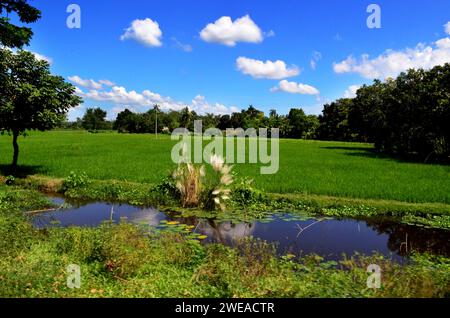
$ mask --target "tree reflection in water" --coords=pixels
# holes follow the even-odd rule
[[[447,230],[433,229],[391,222],[381,221],[367,221],[367,225],[372,228],[380,234],[388,234],[389,238],[387,243],[390,250],[397,253],[402,256],[406,256],[413,252],[421,252],[419,253],[429,252],[435,254],[446,256],[450,256],[450,231]]]

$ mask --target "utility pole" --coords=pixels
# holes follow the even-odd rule
[[[158,116],[159,106],[157,105],[154,106],[156,120],[155,121],[155,136],[157,140],[158,137]]]

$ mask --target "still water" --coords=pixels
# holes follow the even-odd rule
[[[230,221],[219,221],[211,219],[201,219],[194,217],[182,218],[167,214],[151,208],[143,208],[127,205],[112,204],[100,202],[81,205],[63,206],[64,200],[60,198],[52,198],[53,202],[64,207],[55,211],[36,214],[32,218],[34,226],[40,228],[55,226],[63,227],[76,226],[96,227],[106,221],[120,222],[121,220],[158,227],[162,221],[177,221],[182,224],[191,225],[195,232],[208,236],[203,242],[207,243],[216,242],[232,246],[239,239],[252,236],[276,244],[278,253],[282,254],[291,253],[297,255],[313,253],[323,256],[327,260],[341,259],[342,254],[351,255],[356,252],[369,255],[375,251],[397,261],[401,261],[413,251],[420,252],[427,251],[438,255],[450,256],[450,231],[431,229],[395,223],[391,221],[374,220],[330,219],[300,219],[288,214],[273,214],[269,221],[236,224]]]

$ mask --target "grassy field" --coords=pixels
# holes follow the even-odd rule
[[[281,193],[303,193],[357,198],[394,200],[410,202],[433,202],[450,203],[450,166],[428,165],[401,161],[373,153],[369,144],[291,140],[280,140],[280,169],[276,175],[259,175],[259,165],[239,164],[234,167],[239,176],[249,176],[255,179],[255,186],[268,192]],[[56,177],[66,177],[71,171],[87,173],[91,178],[103,180],[114,179],[141,182],[157,183],[175,167],[170,156],[172,147],[176,142],[165,136],[161,136],[157,139],[151,135],[134,135],[110,133],[91,134],[81,131],[54,131],[44,133],[34,132],[19,141],[21,148],[19,163],[29,174],[40,174]],[[4,171],[12,156],[11,138],[7,136],[0,136],[0,164]]]

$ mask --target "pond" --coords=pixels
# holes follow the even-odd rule
[[[169,213],[164,213],[152,208],[143,208],[127,205],[122,205],[99,202],[67,206],[62,198],[52,198],[53,202],[62,207],[54,211],[33,214],[32,221],[35,227],[41,228],[55,226],[63,227],[76,226],[85,226],[94,227],[111,220],[117,223],[125,219],[129,222],[148,225],[158,228],[173,224],[187,224],[191,230],[208,237],[201,242],[208,243],[216,242],[232,246],[239,239],[252,236],[276,244],[278,253],[282,254],[291,253],[298,256],[313,253],[323,256],[327,260],[336,260],[341,258],[343,254],[352,255],[356,252],[368,255],[377,252],[395,261],[403,262],[412,251],[425,252],[446,256],[450,256],[450,231],[401,224],[384,220],[322,219],[311,219],[289,214],[274,213],[268,220],[257,221],[249,223],[234,223],[230,221],[220,221],[212,219],[202,219],[194,217],[181,218]]]

